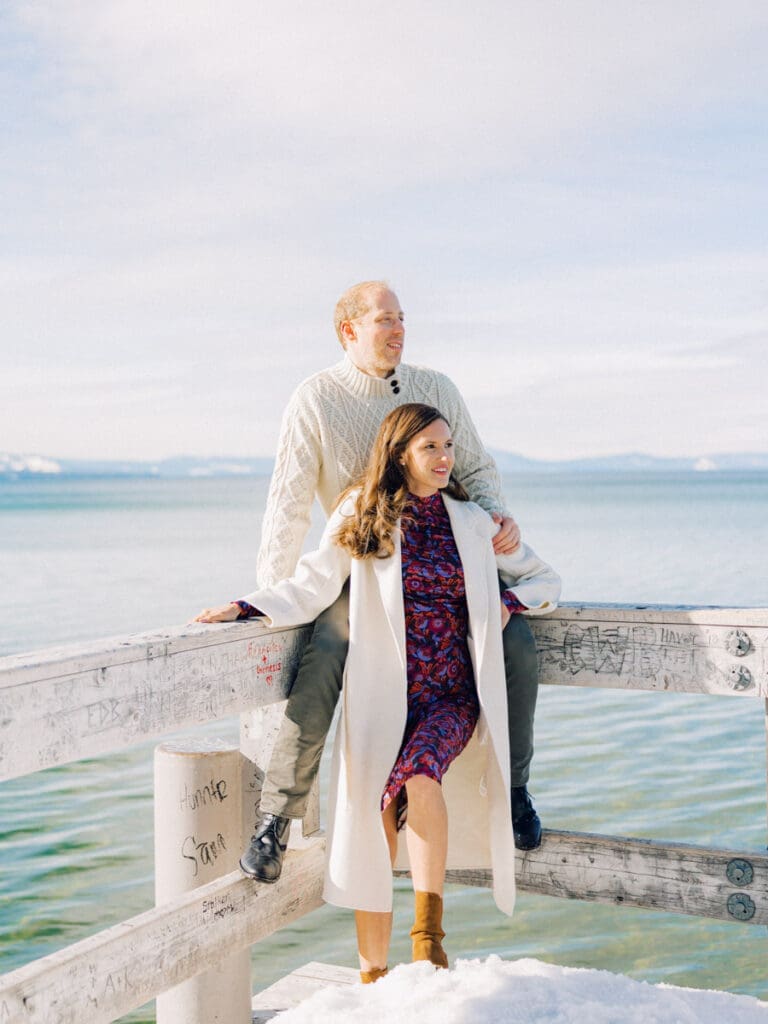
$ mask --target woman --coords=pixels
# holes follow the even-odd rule
[[[416,403],[397,407],[382,423],[361,485],[342,496],[327,525],[318,550],[301,558],[294,577],[222,608],[203,611],[197,621],[225,621],[251,614],[263,615],[271,626],[284,627],[310,621],[334,601],[350,578],[350,643],[345,672],[342,712],[333,755],[324,897],[330,903],[355,909],[362,981],[371,982],[386,973],[392,918],[392,866],[398,859],[398,824],[405,822],[405,867],[410,867],[415,893],[413,959],[448,967],[442,941],[442,893],[446,867],[492,867],[496,904],[509,915],[513,911],[515,851],[510,808],[506,695],[501,630],[512,612],[544,613],[554,609],[559,593],[559,578],[523,544],[514,555],[494,557],[491,540],[498,527],[450,476],[454,460],[450,427],[437,409]],[[500,595],[497,567],[510,590]],[[451,833],[447,805],[458,809],[450,817],[456,826]],[[443,776],[454,760],[455,764],[443,788]]]

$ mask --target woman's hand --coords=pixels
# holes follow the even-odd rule
[[[209,608],[205,609],[191,621],[206,623],[233,621],[237,619],[240,613],[240,608],[237,603],[231,602],[229,604],[215,608]]]
[[[501,600],[501,626],[503,631],[506,626],[511,618],[511,614],[509,610],[503,600]]]

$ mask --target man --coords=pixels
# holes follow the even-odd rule
[[[367,281],[349,288],[336,305],[334,323],[345,354],[342,361],[301,383],[290,400],[283,422],[264,520],[258,563],[259,586],[269,586],[293,574],[310,522],[310,510],[316,496],[328,516],[341,492],[362,474],[380,424],[390,409],[408,402],[420,402],[439,408],[451,425],[455,447],[454,474],[475,501],[502,523],[493,543],[497,553],[511,553],[519,545],[519,531],[513,520],[506,516],[496,466],[483,447],[457,388],[447,377],[430,369],[401,364],[405,331],[403,314],[397,297],[384,281]],[[262,790],[261,805],[263,820],[239,862],[245,874],[262,881],[275,881],[280,876],[291,818],[302,818],[340,692],[348,641],[348,592],[346,588],[334,605],[318,617],[294,682]],[[526,788],[533,749],[533,720],[538,684],[535,644],[525,618],[512,614],[503,634],[508,695],[513,825],[517,848],[534,849],[541,842],[541,824]]]

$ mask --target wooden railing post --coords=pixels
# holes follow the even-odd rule
[[[240,751],[227,743],[196,738],[159,745],[155,752],[155,882],[156,904],[160,905],[236,870],[243,841],[242,814],[242,769]],[[251,988],[250,951],[247,947],[157,997],[157,1024],[251,1024]]]

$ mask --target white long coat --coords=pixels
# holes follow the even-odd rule
[[[266,614],[269,626],[284,627],[311,621],[335,600],[350,576],[350,646],[345,668],[341,715],[333,756],[328,819],[328,839],[324,899],[338,906],[371,911],[390,911],[392,906],[392,871],[380,810],[381,795],[402,743],[407,711],[406,645],[399,530],[395,534],[395,553],[389,558],[355,559],[333,539],[344,517],[353,512],[351,498],[331,515],[317,550],[302,557],[292,578],[247,595],[245,599]],[[495,903],[507,914],[512,914],[515,896],[515,852],[510,806],[508,725],[497,569],[533,615],[554,610],[560,591],[560,578],[524,544],[511,556],[494,556],[491,539],[498,528],[488,514],[474,503],[457,501],[443,494],[464,572],[470,631],[468,640],[482,715],[472,740],[446,773],[443,782],[449,822],[448,868],[492,868]],[[407,866],[405,843],[401,841],[397,865]]]

